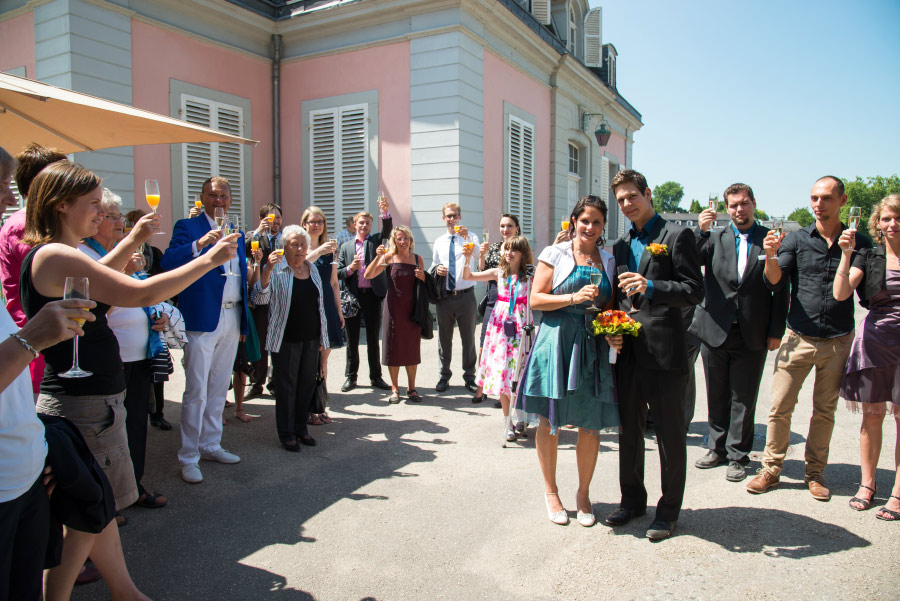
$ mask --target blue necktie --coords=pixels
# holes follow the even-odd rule
[[[455,272],[456,270],[455,243],[455,236],[451,235],[449,250],[448,286],[448,290],[453,291],[455,290],[456,276]]]

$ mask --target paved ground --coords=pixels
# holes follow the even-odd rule
[[[763,496],[752,496],[724,479],[725,468],[701,471],[691,465],[704,454],[705,394],[699,360],[697,413],[688,438],[688,477],[685,503],[675,538],[655,544],[642,537],[652,517],[648,516],[615,531],[601,524],[587,530],[574,522],[575,472],[573,431],[562,432],[559,471],[560,494],[574,521],[564,528],[548,522],[533,440],[503,449],[500,412],[491,405],[474,407],[462,385],[457,355],[452,389],[437,397],[432,388],[437,380],[437,343],[424,342],[419,388],[425,403],[392,405],[368,388],[332,395],[332,425],[312,427],[320,445],[292,455],[280,449],[275,433],[272,398],[250,400],[248,410],[259,417],[247,425],[230,418],[222,443],[244,459],[238,466],[201,463],[205,479],[199,486],[182,483],[175,460],[182,377],[180,370],[168,386],[166,416],[177,428],[169,433],[151,429],[145,485],[169,495],[169,507],[158,510],[132,508],[125,512],[130,521],[121,531],[128,564],[138,586],[156,600],[471,600],[630,599],[763,600],[897,600],[900,596],[897,556],[900,525],[875,520],[874,511],[854,512],[846,505],[858,482],[858,416],[839,408],[827,476],[835,495],[830,503],[813,501],[803,485],[803,441],[811,411],[810,386],[805,387],[794,420],[792,442],[781,487]],[[616,508],[618,500],[616,436],[604,433],[592,493],[595,513],[602,518]],[[892,482],[895,427],[889,425],[877,477],[882,505]],[[771,353],[757,412],[757,451],[762,449],[768,407],[772,357]],[[658,496],[658,456],[652,438],[647,438],[647,479],[651,500]],[[108,599],[106,587],[100,582],[76,589],[75,600]],[[331,359],[330,390],[339,391],[344,361],[341,350]]]

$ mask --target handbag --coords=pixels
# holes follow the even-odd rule
[[[342,290],[340,294],[340,301],[342,314],[346,318],[351,318],[356,316],[360,310],[360,305],[358,299],[348,290]]]
[[[323,366],[321,357],[321,353],[319,353],[317,372],[315,382],[315,388],[310,407],[310,413],[319,414],[325,413],[328,399],[328,394],[323,370]]]

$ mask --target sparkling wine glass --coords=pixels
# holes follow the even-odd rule
[[[223,235],[226,236],[240,232],[240,220],[238,215],[228,215],[224,217],[223,230]],[[227,271],[221,275],[225,277],[239,277],[241,273],[235,273],[232,268],[233,262],[229,261],[227,264]]]
[[[591,265],[590,280],[591,284],[599,288],[602,282],[602,277],[603,273],[593,265]],[[589,311],[596,312],[600,312],[603,308],[596,306],[596,295],[592,300],[591,305],[586,309]]]
[[[635,305],[639,296],[638,292],[628,296],[627,293],[634,289],[633,288],[625,292],[628,297],[630,308],[627,313],[631,314],[639,312]],[[618,265],[617,268],[617,273],[620,277],[625,274],[632,273],[630,269],[627,265]]]
[[[153,214],[157,214],[157,209],[160,202],[160,194],[158,180],[149,178],[145,180],[145,196],[148,204],[152,210]],[[165,234],[161,231],[156,231],[155,234]]]
[[[133,274],[140,277],[145,277],[149,274],[145,271],[146,263],[146,255],[145,257],[146,244],[142,243],[138,248],[136,252],[140,257],[138,264],[138,270]]]
[[[63,299],[76,299],[89,300],[89,283],[87,277],[66,277],[64,288]],[[68,371],[58,374],[61,378],[84,378],[92,375],[92,372],[86,371],[80,368],[79,364],[78,345],[78,336],[73,337],[73,365]],[[84,327],[85,319],[76,319],[80,326]],[[85,308],[84,311],[90,311]]]
[[[260,248],[260,237],[258,233],[254,232],[250,242],[251,249],[251,267],[255,268],[256,264],[256,258],[252,254]]]
[[[776,236],[780,237],[783,232],[783,218],[778,217],[773,220],[772,230],[775,232]]]
[[[718,207],[719,201],[717,193],[709,193],[709,209],[718,212]]]
[[[337,239],[331,238],[328,242],[335,245],[335,249],[333,252],[333,256],[332,265],[338,265],[338,254],[339,250],[338,243]]]
[[[848,222],[849,226],[849,229],[856,231],[860,222],[861,218],[861,207],[857,206],[851,206],[849,209],[849,218]]]

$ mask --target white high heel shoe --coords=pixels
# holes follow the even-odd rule
[[[568,515],[565,509],[555,512],[552,511],[547,497],[552,496],[558,496],[558,493],[545,493],[545,503],[550,521],[559,525],[567,525],[569,521]]]
[[[593,512],[588,513],[584,513],[580,511],[577,511],[577,520],[579,524],[585,527],[589,527],[593,526],[596,522],[596,518]]]

